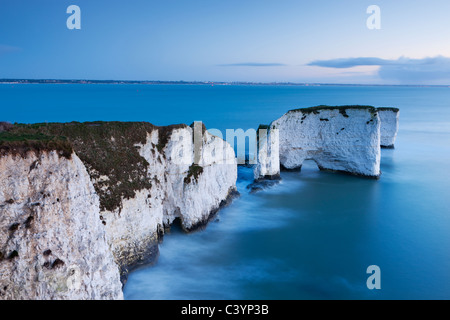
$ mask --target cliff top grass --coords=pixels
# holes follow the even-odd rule
[[[38,132],[34,133],[28,132],[14,132],[15,126],[5,122],[0,122],[0,155],[13,154],[25,157],[28,152],[33,151],[38,153],[42,151],[51,150],[59,151],[60,155],[67,158],[70,158],[73,151],[71,143],[64,137],[44,134]]]
[[[159,142],[155,146],[161,154],[169,139],[174,129],[187,127],[184,124],[161,127],[155,126],[147,122],[97,122],[44,123],[30,124],[16,124],[6,132],[0,133],[0,149],[4,153],[10,152],[13,147],[23,153],[30,150],[39,151],[57,150],[69,156],[74,150],[85,165],[94,183],[95,188],[100,197],[100,206],[102,210],[112,211],[120,207],[122,198],[129,199],[135,196],[136,191],[152,187],[147,175],[147,169],[149,164],[140,154],[136,144],[145,144],[147,140],[147,134],[155,130],[159,130]],[[108,179],[99,179],[104,175]]]
[[[288,113],[291,112],[301,112],[305,114],[312,113],[317,114],[320,112],[318,111],[327,110],[339,110],[341,113],[346,110],[351,109],[366,109],[372,112],[376,112],[377,108],[367,105],[350,105],[334,106],[324,105],[321,105],[312,107],[304,108],[300,108],[289,110]]]
[[[399,112],[399,108],[389,107],[381,107],[377,108],[377,110],[382,111],[386,111]]]
[[[322,105],[312,107],[304,108],[300,108],[289,110],[288,113],[301,112],[304,114],[319,114],[323,110],[338,110],[344,117],[348,117],[346,110],[351,109],[360,109],[369,110],[374,116],[377,111],[388,111],[399,112],[399,108],[389,107],[381,107],[377,108],[373,106],[365,105],[348,105],[336,106]]]

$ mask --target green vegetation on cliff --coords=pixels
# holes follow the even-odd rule
[[[193,181],[197,182],[199,177],[203,172],[203,167],[200,167],[202,166],[196,164],[192,164],[189,168],[187,176],[184,179],[184,183],[187,184],[191,183]]]
[[[381,107],[377,108],[377,110],[382,111],[386,111],[399,112],[399,108],[389,107]]]
[[[398,112],[399,110],[398,108],[390,107],[383,107],[377,108],[373,106],[365,105],[350,105],[336,106],[320,105],[312,107],[305,108],[301,108],[289,110],[288,113],[300,112],[305,115],[310,114],[320,114],[320,111],[329,110],[338,110],[341,115],[347,118],[349,117],[346,111],[350,109],[368,110],[372,115],[376,116],[377,111],[389,111]]]
[[[145,144],[147,140],[147,134],[155,130],[159,131],[159,144],[155,146],[160,153],[159,157],[164,156],[163,151],[170,138],[173,129],[187,127],[183,125],[176,125],[164,127],[158,127],[146,122],[104,122],[98,121],[82,123],[77,122],[63,123],[15,124],[9,131],[0,133],[0,150],[4,155],[11,152],[25,156],[28,151],[48,151],[55,150],[65,157],[70,157],[73,150],[85,165],[94,183],[95,188],[100,197],[100,205],[102,210],[112,211],[120,207],[122,198],[128,199],[134,197],[137,191],[152,187],[147,175],[148,162],[139,153],[139,148],[135,144]]]
[[[64,137],[45,134],[34,130],[29,132],[25,130],[17,130],[19,125],[15,126],[11,125],[7,127],[0,123],[0,155],[11,154],[25,157],[28,152],[32,151],[38,153],[42,151],[53,150],[58,151],[61,156],[68,158],[70,158],[73,151],[71,143]]]
[[[301,108],[290,110],[289,109],[288,113],[295,112],[300,112],[304,114],[310,114],[308,113],[318,114],[323,110],[338,110],[344,117],[346,114],[345,110],[352,109],[363,109],[368,110],[373,113],[374,113],[378,110],[375,107],[366,105],[349,105],[337,106],[319,105],[321,106],[317,106],[305,108]]]

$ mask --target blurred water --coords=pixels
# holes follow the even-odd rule
[[[248,194],[245,186],[251,182],[252,172],[247,168],[239,168],[238,187],[242,196],[218,214],[218,221],[210,223],[204,231],[186,234],[174,227],[160,246],[160,258],[155,266],[140,269],[132,273],[124,289],[125,299],[450,299],[450,171],[450,88],[374,87],[209,86],[76,85],[0,85],[1,119],[17,122],[108,120],[128,120],[149,121],[159,125],[203,120],[208,128],[256,128],[259,123],[269,123],[291,108],[324,104],[369,104],[377,106],[392,106],[401,108],[399,133],[395,150],[382,150],[382,178],[377,181],[319,171],[313,162],[306,163],[301,173],[283,173],[281,184],[257,194]],[[366,268],[373,263],[381,268],[381,290],[368,290],[366,286]]]

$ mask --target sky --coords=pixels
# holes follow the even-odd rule
[[[144,0],[121,1],[117,0],[0,0],[0,78],[29,79],[65,79],[199,81],[303,82],[314,83],[404,84],[450,84],[450,1],[446,0],[318,0],[312,1],[294,0],[168,0],[164,1]],[[81,29],[67,29],[66,21],[71,15],[66,12],[69,5],[77,5],[81,11]],[[380,29],[368,29],[367,20],[371,17],[366,8],[376,4],[380,9]]]

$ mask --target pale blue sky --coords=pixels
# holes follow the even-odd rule
[[[103,0],[0,0],[0,78],[39,78],[215,81],[374,83],[415,83],[450,84],[450,0],[338,0],[295,1],[237,0],[173,0],[167,1],[135,0],[131,1]],[[81,8],[81,30],[67,30],[66,25],[66,8],[73,3]],[[381,9],[381,30],[369,30],[366,26],[367,6],[377,4]],[[335,64],[345,58],[346,68]],[[360,61],[371,61],[367,65]]]

